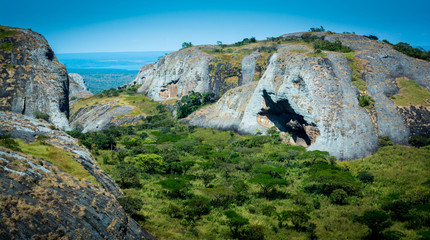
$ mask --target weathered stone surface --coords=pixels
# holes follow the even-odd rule
[[[31,142],[35,140],[38,135],[43,135],[48,137],[47,142],[62,149],[67,152],[69,152],[75,161],[79,163],[98,180],[105,189],[117,197],[122,195],[121,191],[108,175],[102,170],[92,156],[84,146],[80,145],[78,141],[62,131],[56,129],[52,125],[27,116],[10,112],[0,112],[0,135],[11,135],[11,137],[21,139],[26,142]]]
[[[123,105],[119,104],[119,101],[110,101],[108,102],[79,108],[75,112],[72,105],[72,114],[70,118],[71,124],[72,126],[77,127],[83,132],[99,131],[102,130],[107,129],[111,126],[119,126],[125,124],[131,124],[143,119],[146,115],[127,115],[132,113],[135,107],[128,105]]]
[[[43,36],[30,30],[14,28],[15,34],[4,38],[0,39],[0,43],[10,43],[14,47],[9,51],[0,48],[0,90],[0,111],[11,111],[27,115],[32,117],[34,111],[41,111],[49,114],[51,123],[60,128],[68,129],[69,101],[69,82],[66,69],[57,59],[52,50]]]
[[[209,70],[209,62],[214,57],[199,50],[200,47],[189,47],[162,57],[157,63],[143,66],[134,81],[128,85],[143,84],[138,90],[138,93],[144,93],[148,96],[157,101],[163,101],[169,99],[176,99],[188,94],[188,92],[193,91],[204,93],[210,91]]]
[[[245,85],[238,87],[227,92],[222,96],[216,104],[211,105],[193,113],[183,120],[191,125],[195,125],[203,127],[214,128],[226,130],[238,130],[239,125],[242,120],[245,110],[255,89],[257,86],[258,82],[252,82]]]
[[[243,58],[241,63],[242,67],[242,77],[243,78],[239,79],[239,86],[247,84],[253,81],[254,79],[255,70],[257,58],[261,57],[261,54],[257,51],[256,51],[251,54],[246,56]]]
[[[76,73],[70,73],[68,74],[69,78],[69,98],[72,99],[72,98],[76,100],[70,100],[70,105],[71,105],[79,99],[93,96],[93,95],[88,89],[82,76]]]
[[[280,46],[277,53],[271,57],[270,64],[251,97],[244,98],[241,105],[225,105],[226,101],[233,101],[237,97],[243,97],[240,88],[229,91],[230,95],[222,98],[216,104],[200,110],[189,116],[186,121],[193,125],[226,129],[236,129],[240,132],[254,134],[262,132],[274,125],[283,132],[289,132],[297,144],[307,144],[310,150],[317,149],[327,151],[340,159],[351,159],[365,156],[374,152],[378,146],[378,136],[389,136],[392,141],[398,144],[406,144],[409,137],[416,134],[427,135],[430,122],[427,107],[398,108],[386,95],[399,92],[395,79],[399,77],[406,77],[414,80],[425,88],[429,89],[430,79],[430,63],[408,57],[394,50],[389,45],[351,34],[331,34],[324,37],[331,41],[339,39],[346,45],[356,50],[355,59],[363,65],[363,78],[367,84],[367,93],[375,100],[375,108],[365,109],[358,106],[359,90],[352,84],[351,77],[352,70],[348,65],[348,61],[342,54],[334,52],[326,52],[327,57],[322,58],[310,57],[304,51],[307,47],[288,44]],[[234,116],[234,121],[230,121],[234,111]],[[240,123],[237,118],[242,118]]]
[[[155,239],[133,220],[126,215],[123,209],[116,200],[115,196],[101,187],[90,183],[78,180],[63,172],[55,166],[42,159],[16,152],[0,147],[0,239],[138,239]]]

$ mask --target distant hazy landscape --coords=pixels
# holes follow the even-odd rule
[[[171,51],[154,51],[152,52],[124,52],[102,53],[78,53],[56,54],[60,62],[65,65],[69,73],[78,73],[83,77],[89,89],[93,93],[98,93],[104,90],[117,87],[130,82],[135,78],[140,67],[146,64],[152,63]]]

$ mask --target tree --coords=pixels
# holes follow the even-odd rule
[[[114,177],[114,178],[119,179],[121,187],[124,188],[132,186],[140,184],[139,183],[139,176],[138,178],[139,171],[136,167],[135,165],[128,163],[119,163],[121,164],[115,166],[112,173]]]
[[[281,185],[285,186],[288,185],[288,181],[287,181],[283,179],[275,178],[267,174],[257,174],[256,176],[251,179],[250,178],[250,182],[258,184],[261,187],[263,196],[265,196],[267,199],[269,196],[269,191],[275,188],[276,186]]]
[[[117,198],[118,202],[121,204],[127,214],[133,215],[140,211],[143,205],[143,201],[140,199],[128,196],[124,197]]]
[[[162,187],[163,188],[168,191],[167,193],[170,197],[175,198],[181,198],[185,197],[187,183],[185,180],[181,179],[166,179],[159,182],[158,182]]]
[[[378,210],[368,210],[363,213],[363,215],[358,217],[357,220],[358,222],[367,226],[370,230],[370,232],[368,236],[368,239],[382,239],[384,230],[392,225],[392,222],[388,219],[390,218],[388,214],[387,215],[384,211]]]
[[[183,42],[182,44],[182,48],[186,48],[191,47],[194,45],[190,42]]]
[[[148,173],[154,173],[157,167],[161,165],[163,162],[163,158],[160,156],[156,154],[139,154],[135,157],[134,158],[134,162],[135,160],[137,166],[144,169]]]
[[[305,231],[307,228],[307,224],[310,219],[310,217],[302,210],[283,210],[282,212],[278,214],[278,223],[279,227],[288,226],[288,222],[291,222],[294,228],[298,231]]]
[[[245,226],[249,224],[249,220],[248,219],[241,216],[234,211],[232,210],[227,210],[229,211],[225,211],[224,214],[227,218],[227,225],[229,226],[231,234],[233,238],[240,238],[241,233],[243,230],[244,226]]]
[[[198,219],[202,216],[210,213],[211,207],[210,200],[202,196],[194,196],[193,198],[189,200],[184,203],[185,208],[184,209],[184,213],[187,220],[193,220]]]

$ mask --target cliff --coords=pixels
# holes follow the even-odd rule
[[[268,40],[244,46],[208,47],[199,46],[189,50],[184,49],[174,53],[177,60],[179,53],[204,52],[213,57],[206,56],[204,62],[209,70],[208,76],[199,76],[199,85],[211,86],[203,91],[215,91],[221,98],[216,104],[199,110],[188,117],[185,121],[193,125],[226,129],[234,129],[242,133],[253,134],[264,132],[274,125],[281,131],[291,136],[292,141],[297,144],[307,146],[312,150],[324,150],[341,159],[350,159],[362,157],[373,153],[378,147],[378,137],[387,135],[395,144],[407,144],[408,137],[418,134],[428,136],[430,96],[426,95],[430,89],[430,63],[409,57],[393,49],[392,45],[351,34],[336,34],[325,32],[318,33],[297,33],[284,35],[272,41]],[[163,72],[168,73],[179,69],[173,61],[166,65],[161,59],[156,65],[144,67],[135,83],[140,79],[148,96],[159,101],[166,99],[159,94],[160,88],[152,87],[158,84],[166,86],[168,76],[159,77],[159,66],[163,66]],[[340,40],[341,45],[350,47],[353,51],[338,52],[325,50],[318,52],[313,48],[312,41],[322,40],[335,43]],[[418,90],[423,92],[423,103],[413,102],[407,94],[414,82]],[[216,82],[222,82],[225,88],[216,88]],[[403,79],[413,82],[405,85],[399,83]],[[217,75],[214,66],[218,66],[222,73]],[[252,75],[257,83],[248,84]],[[181,85],[182,78],[174,84]],[[399,99],[407,99],[401,105]],[[186,92],[174,96],[179,98]],[[168,54],[165,59],[173,60]],[[200,69],[206,69],[204,65],[200,65]],[[149,71],[154,75],[144,75]],[[360,101],[368,100],[367,105]],[[196,88],[187,90],[201,91]],[[205,79],[211,80],[205,83]]]
[[[127,216],[125,212],[116,199],[123,196],[120,190],[108,175],[102,170],[86,148],[79,144],[77,140],[61,131],[55,129],[45,122],[10,112],[0,112],[0,136],[8,135],[23,142],[20,147],[22,152],[16,152],[6,148],[0,147],[0,177],[1,181],[0,228],[0,239],[44,239],[48,238],[63,239],[153,239],[153,237],[140,227],[134,220]],[[59,162],[62,157],[66,158],[66,162]],[[77,166],[67,161],[76,161]],[[33,155],[44,155],[43,159]],[[35,145],[36,141],[40,142],[41,146]],[[52,157],[53,164],[47,161]],[[49,154],[43,154],[44,148]],[[78,165],[83,167],[80,172]],[[21,153],[28,152],[33,154]]]
[[[32,116],[35,111],[40,111],[49,115],[49,119],[56,127],[61,128],[68,129],[69,105],[69,81],[66,69],[57,59],[52,50],[43,36],[37,33],[27,29],[12,28],[0,26],[0,66],[0,84],[2,87],[0,90],[0,111],[11,111],[25,115]]]
[[[93,96],[93,95],[88,89],[82,76],[76,73],[70,73],[68,74],[69,80],[69,95],[70,105],[71,105],[78,100],[82,98],[85,98]]]

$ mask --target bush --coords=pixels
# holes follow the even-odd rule
[[[359,103],[359,105],[360,107],[369,109],[374,107],[375,102],[370,96],[363,94],[361,95],[360,95],[358,99]]]
[[[394,45],[394,49],[407,55],[413,57],[425,60],[430,61],[430,51],[427,51],[427,53],[424,49],[420,48],[415,48],[411,46],[408,43],[400,42],[398,44]]]
[[[304,181],[308,184],[305,188],[305,190],[312,193],[323,194],[329,196],[334,190],[338,189],[342,189],[349,195],[359,195],[361,186],[351,174],[349,171],[345,171],[337,166],[326,163],[318,163],[311,166],[309,170],[310,176]]]
[[[389,211],[392,219],[395,220],[403,221],[407,220],[407,217],[408,213],[412,206],[410,203],[400,200],[396,200],[382,207],[384,210]]]
[[[430,140],[429,138],[425,138],[420,135],[415,135],[408,140],[409,144],[410,144],[415,147],[421,147],[425,146],[430,145]]]
[[[390,146],[394,145],[392,141],[390,140],[388,136],[380,136],[379,138],[379,142],[378,142],[380,147],[389,146]]]
[[[0,136],[0,146],[2,146],[6,148],[8,148],[15,151],[22,151],[19,146],[18,142],[17,142],[8,135],[3,135],[5,136]]]
[[[348,194],[342,189],[336,189],[330,194],[330,198],[331,202],[336,204],[343,205],[348,203]]]
[[[383,235],[382,233],[384,230],[392,225],[392,223],[389,219],[389,215],[384,212],[385,211],[377,210],[368,210],[363,213],[363,215],[358,217],[357,220],[358,222],[363,224],[367,226],[370,230],[370,232],[368,236],[369,239],[383,239]]]
[[[127,197],[123,197],[117,198],[118,202],[122,205],[126,213],[133,215],[137,213],[141,209],[143,205],[143,201],[140,199],[128,196]]]
[[[368,172],[363,171],[362,173],[361,171],[357,177],[361,182],[366,183],[373,183],[374,179],[374,178],[373,174],[372,174]]]
[[[42,112],[38,110],[33,112],[33,116],[38,119],[42,119],[48,122],[49,122],[50,118],[50,116],[46,113]]]
[[[184,203],[184,209],[183,211],[187,220],[193,220],[198,219],[202,216],[210,213],[211,207],[210,200],[202,196],[194,196],[193,198],[189,200]]]

